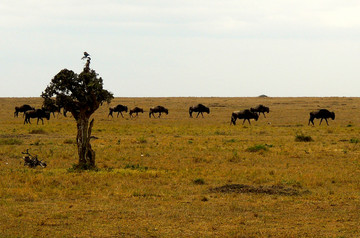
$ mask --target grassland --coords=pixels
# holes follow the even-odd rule
[[[92,141],[92,146],[96,152],[98,171],[74,172],[69,169],[77,162],[75,139],[76,125],[73,118],[60,115],[42,125],[33,120],[32,125],[23,125],[23,117],[13,118],[14,107],[25,103],[41,107],[41,98],[0,98],[0,237],[360,237],[360,98],[115,98],[110,105],[105,104],[94,114],[95,122],[92,134],[98,138]],[[107,117],[109,107],[121,103],[131,107],[140,106],[147,111],[150,106],[163,105],[169,109],[169,114],[159,119],[149,119],[147,112],[134,119],[126,118]],[[270,114],[251,124],[230,126],[231,111],[249,108],[260,103],[270,107]],[[314,126],[308,126],[309,111],[326,107],[336,113],[336,119],[320,126],[317,119]],[[47,162],[49,167],[32,169],[23,166],[20,153],[26,149]],[[210,107],[211,113],[203,118],[190,118],[187,111],[189,106],[200,102]],[[305,142],[298,138],[309,138]]]

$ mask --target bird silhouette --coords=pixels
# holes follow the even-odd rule
[[[84,52],[84,55],[81,59],[89,58],[90,55],[86,52]]]

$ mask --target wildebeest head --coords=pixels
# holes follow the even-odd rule
[[[164,111],[167,115],[168,113],[168,109],[165,108]]]
[[[256,122],[257,121],[259,117],[260,116],[256,113],[252,113],[254,114],[254,118]]]
[[[126,106],[124,106],[125,112],[128,112],[128,107]]]
[[[49,111],[45,111],[44,114],[45,117],[48,121],[50,118],[50,112]]]
[[[331,119],[334,120],[335,118],[335,113],[333,112],[331,112]]]

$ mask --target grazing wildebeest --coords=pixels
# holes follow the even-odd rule
[[[15,116],[18,117],[18,113],[21,112],[23,112],[25,114],[26,111],[35,110],[35,108],[30,106],[30,105],[25,104],[19,107],[15,107],[14,118]]]
[[[50,112],[46,111],[42,109],[35,109],[37,110],[33,110],[25,112],[25,117],[24,124],[29,123],[31,124],[30,119],[31,118],[37,118],[37,125],[40,119],[42,122],[44,125],[43,118],[46,118],[48,121],[50,118]]]
[[[150,119],[152,114],[154,118],[155,117],[154,114],[155,113],[159,113],[159,116],[158,116],[160,119],[161,113],[165,113],[168,114],[168,109],[164,108],[166,107],[160,106],[158,106],[150,108],[149,115]]]
[[[189,113],[190,117],[192,117],[192,113],[194,112],[198,112],[197,117],[196,115],[196,119],[199,115],[200,113],[204,118],[203,113],[204,112],[205,112],[209,114],[210,113],[210,109],[202,104],[197,104],[199,105],[191,106],[189,109]]]
[[[122,117],[124,117],[122,113],[123,111],[128,112],[128,107],[120,104],[118,105],[117,106],[113,108],[109,108],[109,112],[108,116],[112,116],[113,118],[113,112],[118,112],[117,117],[118,117],[120,113]]]
[[[250,111],[253,112],[258,113],[260,117],[260,113],[264,113],[263,114],[266,119],[265,112],[268,113],[269,113],[269,107],[267,107],[263,105],[259,104],[261,105],[259,105],[254,108],[250,108]]]
[[[245,110],[241,111],[237,111],[233,112],[231,118],[231,122],[230,124],[236,125],[236,120],[239,119],[244,119],[243,121],[243,125],[244,123],[247,119],[250,125],[250,119],[255,119],[257,121],[259,117],[260,116],[256,113],[252,112],[248,109]]]
[[[335,118],[335,113],[333,112],[331,112],[326,109],[320,109],[320,110],[312,112],[310,112],[310,116],[308,124],[309,126],[310,122],[314,125],[314,119],[321,119],[319,125],[321,125],[321,121],[322,122],[324,118],[328,126],[329,125],[327,119],[327,118],[331,118],[333,121]]]
[[[136,114],[134,117],[136,117],[138,116],[138,113],[141,113],[139,112],[143,113],[144,112],[142,108],[136,107],[134,108],[129,111],[130,117],[133,117],[132,115],[133,113],[137,113]]]
[[[43,105],[42,109],[45,111],[49,112],[50,114],[52,113],[55,119],[55,113],[56,111],[59,115],[60,111],[61,108],[60,107],[54,104],[48,104],[48,106],[47,104],[45,108]]]

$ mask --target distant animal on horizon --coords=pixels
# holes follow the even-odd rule
[[[205,112],[209,114],[210,113],[210,109],[202,104],[198,104],[194,106],[191,106],[189,109],[189,114],[192,119],[192,113],[194,112],[198,112],[197,116],[196,117],[197,119],[200,113],[204,118],[203,113],[204,112]]]
[[[159,113],[158,119],[159,118],[161,117],[161,113],[169,114],[168,113],[168,109],[164,108],[166,107],[161,106],[158,106],[150,108],[149,114],[149,118],[151,118],[151,114],[155,119],[155,117],[154,113]]]
[[[269,113],[270,110],[268,109],[270,108],[265,106],[261,104],[259,105],[254,108],[250,108],[250,111],[253,112],[258,113],[260,117],[260,113],[262,113],[266,119],[265,112],[268,113]]]
[[[231,117],[231,121],[230,126],[231,124],[236,125],[236,120],[239,119],[244,119],[242,124],[244,124],[246,120],[248,121],[251,126],[250,119],[255,119],[255,121],[257,121],[259,117],[258,113],[252,112],[248,109],[245,110],[241,111],[237,111],[233,112]]]
[[[308,125],[310,125],[310,121],[314,126],[314,119],[321,119],[319,124],[320,126],[324,118],[328,126],[329,124],[327,119],[330,118],[333,120],[335,119],[335,113],[330,111],[326,109],[321,109],[317,111],[310,112],[310,116],[309,120]]]
[[[129,111],[130,118],[131,117],[132,117],[134,116],[131,115],[135,113],[136,115],[134,117],[137,117],[139,112],[143,113],[144,112],[142,108],[136,107],[132,109]]]
[[[18,117],[18,113],[20,112],[24,113],[23,115],[23,117],[26,111],[35,110],[35,108],[30,106],[31,105],[25,104],[19,107],[15,107],[14,117]]]
[[[50,112],[46,111],[42,109],[35,109],[37,110],[33,110],[25,112],[25,117],[24,124],[28,124],[27,123],[31,124],[30,119],[33,118],[37,118],[37,125],[40,119],[42,122],[44,125],[43,118],[46,118],[48,121],[50,118]]]
[[[117,107],[109,108],[109,112],[108,116],[112,116],[113,118],[113,112],[117,112],[118,113],[117,116],[118,117],[120,113],[122,117],[124,117],[122,113],[123,112],[128,112],[128,107],[120,104],[119,105],[115,106]]]

